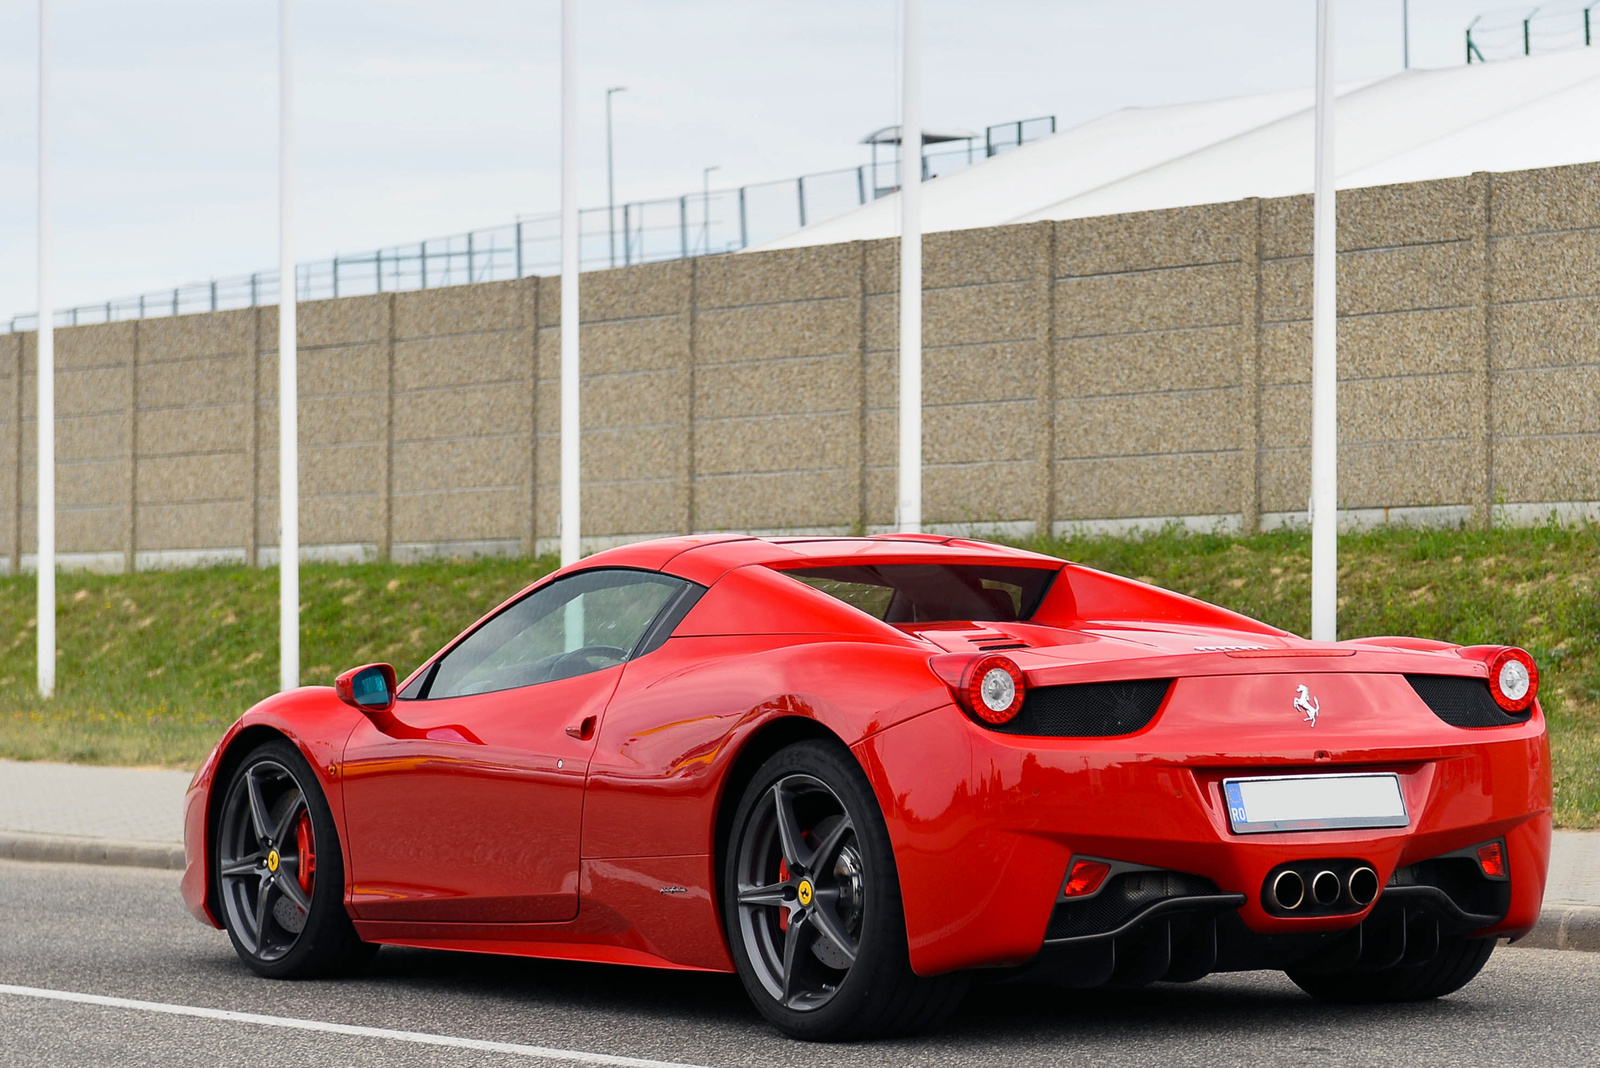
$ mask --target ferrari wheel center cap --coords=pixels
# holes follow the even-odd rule
[[[802,879],[798,885],[796,893],[799,904],[803,907],[809,907],[813,901],[814,893],[812,883],[807,879]]]
[[[279,869],[280,863],[280,858],[279,853],[275,850],[270,850],[266,859],[266,863],[268,870],[275,873]]]

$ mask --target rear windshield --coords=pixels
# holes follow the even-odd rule
[[[895,624],[958,621],[1009,622],[1028,619],[1037,608],[1057,571],[1045,568],[981,565],[931,564],[886,564],[827,567],[783,571],[789,576],[885,622]]]

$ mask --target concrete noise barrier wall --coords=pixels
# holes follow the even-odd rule
[[[1245,531],[1302,519],[1309,493],[1311,200],[1294,197],[928,235],[925,242],[925,514],[934,529],[1021,534],[1079,526],[1114,530],[1166,522]],[[1339,195],[1340,497],[1348,521],[1484,522],[1600,513],[1600,267],[1600,164],[1348,191]],[[882,241],[704,258],[590,273],[582,290],[584,531],[590,547],[674,531],[874,531],[894,521],[897,242]],[[303,542],[310,557],[547,551],[557,535],[559,278],[533,279],[308,303],[300,311]],[[118,569],[232,560],[271,564],[277,539],[275,308],[71,327],[57,332],[58,547],[65,565]],[[34,335],[0,337],[0,559],[13,570],[30,567],[35,525]]]

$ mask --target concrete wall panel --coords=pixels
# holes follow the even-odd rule
[[[703,366],[721,363],[765,361],[786,358],[837,354],[852,349],[860,330],[861,309],[856,299],[836,298],[739,307],[703,309],[697,312],[695,345],[697,362]]]
[[[1206,453],[1059,460],[1055,465],[1059,519],[1137,518],[1182,515],[1216,515],[1236,512],[1241,498],[1239,456],[1236,452],[1219,451]]]
[[[511,329],[521,325],[520,288],[528,283],[505,281],[399,293],[394,296],[394,336],[400,340],[431,336],[480,333],[486,330]]]
[[[1063,278],[1233,262],[1239,259],[1239,204],[1217,204],[1057,222],[1054,275]]]
[[[125,510],[121,505],[71,508],[59,506],[56,521],[57,553],[87,553],[108,551],[106,546],[115,546],[122,540],[125,521]],[[30,541],[30,549],[36,547]]]
[[[1155,271],[1063,279],[1056,283],[1055,334],[1060,338],[1161,329],[1177,329],[1231,324],[1238,321],[1238,269],[1228,265],[1201,265]]]
[[[57,420],[56,458],[59,465],[77,462],[114,460],[121,464],[129,448],[126,422],[121,414],[111,415],[64,417]]]
[[[1241,349],[1245,342],[1237,325],[1062,339],[1055,344],[1055,370],[1059,396],[1066,397],[1158,391],[1166,389],[1207,389],[1240,384]]]
[[[856,429],[846,412],[704,422],[696,428],[696,469],[700,476],[768,473],[844,468],[848,462],[848,436]]]
[[[58,373],[63,371],[99,367],[124,367],[131,361],[137,342],[136,334],[140,324],[128,321],[58,329],[55,333],[54,365]]]
[[[140,409],[189,408],[248,403],[250,399],[250,359],[244,355],[215,356],[163,362],[145,361],[141,352],[137,386],[137,402]]]
[[[1600,298],[1575,298],[1528,303],[1495,305],[1490,309],[1489,328],[1494,366],[1498,369],[1559,367],[1600,363]]]
[[[234,549],[240,545],[242,530],[247,529],[250,512],[248,501],[206,501],[181,504],[143,502],[139,511],[139,550],[180,549]],[[272,513],[276,512],[276,501],[272,501]],[[277,541],[274,535],[266,541],[270,543]]]
[[[1585,229],[1600,226],[1600,164],[1588,164],[1497,174],[1492,176],[1490,215],[1494,236],[1564,230]]]
[[[1057,404],[1056,454],[1059,459],[1167,454],[1242,449],[1247,444],[1237,416],[1240,390],[1227,389],[1064,398]]]
[[[207,314],[194,314],[138,321],[138,345],[141,361],[150,363],[193,360],[221,356],[242,356],[253,351],[256,344],[255,314],[248,308]],[[273,343],[275,348],[276,324],[274,316]]]

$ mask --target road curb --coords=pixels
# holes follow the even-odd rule
[[[101,839],[5,832],[0,832],[0,859],[137,867],[181,871],[185,865],[182,846],[151,843],[128,843]]]
[[[1570,950],[1600,952],[1600,907],[1584,905],[1557,905],[1544,907],[1539,922],[1531,933],[1513,944],[1519,948]]]

